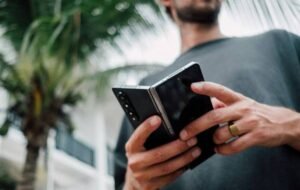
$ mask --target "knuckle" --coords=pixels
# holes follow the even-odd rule
[[[255,100],[248,98],[246,100],[248,104],[248,106],[253,107],[254,107],[258,104],[257,103]]]
[[[222,116],[219,110],[214,110],[210,112],[209,112],[207,116],[207,119],[212,122],[216,122],[218,123],[222,120]]]
[[[240,151],[240,145],[237,143],[233,143],[229,144],[229,146],[230,152],[235,153]]]
[[[252,127],[258,126],[259,122],[259,117],[255,115],[253,115],[249,117],[246,123],[248,123],[246,124]]]
[[[128,166],[132,171],[136,171],[139,167],[139,162],[135,159],[129,159],[128,162]]]
[[[177,151],[175,152],[181,152],[181,151],[186,149],[190,147],[188,146],[187,142],[184,142],[180,140],[179,139],[173,148]]]
[[[242,107],[241,111],[243,114],[244,115],[248,115],[252,112],[252,108],[248,106],[248,105],[244,103],[243,107]]]
[[[261,140],[261,139],[265,139],[268,138],[268,134],[265,130],[261,129],[257,129],[254,133],[255,138]]]
[[[238,99],[242,100],[247,98],[242,94],[238,92],[235,92],[237,97],[238,97]]]
[[[165,164],[167,165],[162,166],[160,170],[161,172],[161,173],[165,174],[170,173],[170,170],[171,172],[173,167],[169,164]]]
[[[125,150],[127,153],[131,153],[132,151],[132,144],[128,141],[125,145]]]
[[[255,110],[257,102],[253,101],[255,100],[249,99],[245,99],[247,100],[242,101],[243,107],[243,111],[247,114],[251,114],[256,113],[256,110]]]
[[[184,160],[183,164],[185,165],[189,163],[195,159],[197,158],[192,155],[195,153],[192,153],[188,154],[188,155]],[[194,152],[194,151],[193,150],[193,152]]]
[[[144,173],[133,173],[134,178],[140,183],[143,183],[146,179],[146,175],[145,177]]]
[[[218,142],[219,142],[223,141],[223,137],[224,139],[223,134],[221,130],[217,130],[214,135],[214,139]]]
[[[182,166],[187,164],[191,162],[191,161],[195,159],[194,155],[193,157],[193,152],[197,149],[193,149],[185,155],[183,156],[178,165]]]
[[[156,160],[164,160],[164,159],[166,156],[164,152],[160,151],[155,151],[153,154],[153,158]]]

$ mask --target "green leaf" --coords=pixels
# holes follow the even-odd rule
[[[99,71],[90,76],[87,80],[93,80],[95,85],[93,88],[98,96],[102,94],[107,88],[111,86],[112,81],[116,82],[118,80],[118,76],[124,74],[127,76],[131,74],[129,73],[133,73],[136,77],[138,73],[139,75],[143,74],[138,78],[142,78],[144,76],[162,69],[164,68],[164,66],[159,64],[139,64],[135,63],[137,64],[129,64],[122,66],[111,68],[104,71]]]
[[[80,101],[83,100],[83,96],[79,93],[69,92],[66,96],[63,101],[63,103],[67,105],[74,106]]]
[[[73,132],[75,129],[76,128],[69,114],[63,113],[62,113],[59,118],[59,122],[60,122],[64,125],[62,125],[69,133],[73,133]]]
[[[0,136],[5,136],[8,132],[10,125],[11,127],[11,122],[7,117],[6,119],[2,125],[0,129]]]

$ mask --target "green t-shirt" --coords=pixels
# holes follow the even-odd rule
[[[144,84],[152,84],[188,63],[192,61],[199,62],[201,66],[205,80],[215,82],[226,86],[262,103],[290,108],[300,112],[300,37],[285,31],[275,30],[259,35],[250,37],[238,38],[227,38],[216,40],[196,46],[180,56],[174,63],[162,71],[148,77],[141,82]],[[300,153],[287,146],[281,146],[273,148],[254,147],[235,155],[227,156],[215,155],[194,169],[187,172],[171,184],[164,188],[168,190],[178,190],[182,189],[201,190],[255,190],[264,189],[279,190],[300,189]],[[124,146],[131,134],[133,130],[128,121],[125,119],[122,127],[118,143],[115,152],[115,175],[116,187],[120,187],[123,182],[126,169],[126,158],[124,150]]]

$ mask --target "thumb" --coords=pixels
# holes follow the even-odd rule
[[[133,153],[142,151],[144,148],[144,144],[149,136],[160,126],[161,122],[161,121],[160,117],[156,116],[152,116],[146,120],[140,125],[137,128],[131,136],[127,143],[126,144],[125,148],[127,153]]]

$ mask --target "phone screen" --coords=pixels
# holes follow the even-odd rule
[[[170,123],[176,135],[188,124],[192,121],[196,119],[207,112],[213,109],[209,97],[196,94],[191,90],[191,83],[196,82],[203,81],[204,79],[199,65],[195,64],[176,75],[167,80],[156,87],[155,89],[160,99]]]

